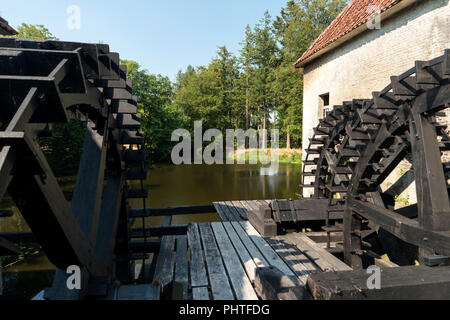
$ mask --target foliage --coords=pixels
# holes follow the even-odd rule
[[[49,163],[56,176],[72,175],[76,173],[80,161],[83,148],[86,129],[84,128],[79,120],[72,120],[68,123],[62,124],[54,124],[52,130],[52,137],[41,138],[39,141]]]
[[[348,0],[289,0],[278,16],[273,19],[267,11],[255,27],[247,26],[238,56],[230,52],[225,45],[218,47],[217,54],[206,66],[194,67],[190,66],[184,71],[180,71],[174,84],[165,76],[151,74],[134,61],[121,61],[128,66],[127,72],[128,78],[132,80],[134,93],[138,98],[138,110],[142,115],[142,128],[145,133],[145,147],[149,153],[152,162],[168,161],[172,149],[171,134],[177,128],[193,129],[194,121],[203,121],[203,129],[216,128],[222,131],[239,128],[270,129],[276,128],[280,130],[280,147],[293,148],[301,147],[303,97],[302,86],[302,76],[292,65],[346,5]],[[75,121],[64,125],[56,125],[54,137],[42,139],[42,143],[51,164],[58,172],[73,173],[79,160],[83,139],[83,131]],[[18,27],[19,37],[38,39],[56,39],[44,26],[23,24]],[[290,161],[298,161],[295,155]]]
[[[133,92],[138,98],[138,110],[142,116],[142,129],[145,133],[145,147],[149,154],[149,159],[153,162],[159,162],[168,160],[172,149],[171,136],[172,131],[182,126],[184,117],[182,113],[177,110],[172,103],[173,93],[173,87],[169,79],[160,75],[155,75],[151,74],[146,70],[141,68],[137,62],[128,60],[124,60],[120,62],[127,66],[127,78],[133,81]]]
[[[17,32],[19,33],[13,37],[19,38],[30,39],[37,39],[54,40],[58,40],[49,30],[42,25],[35,25],[23,23],[21,25],[17,27]]]
[[[301,147],[303,84],[302,76],[292,65],[331,22],[348,2],[344,0],[290,0],[274,20],[267,11],[263,18],[252,28],[248,25],[245,30],[245,37],[241,44],[240,57],[235,57],[223,46],[218,49],[216,57],[212,59],[209,65],[195,68],[191,66],[184,72],[179,72],[174,92],[174,105],[188,118],[188,127],[192,129],[193,121],[198,120],[203,121],[204,129],[215,128],[222,130],[240,128],[268,129],[273,128],[280,129],[280,147]]]

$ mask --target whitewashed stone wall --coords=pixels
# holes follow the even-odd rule
[[[381,21],[381,30],[368,30],[307,65],[304,69],[303,128],[303,149],[307,148],[310,138],[313,134],[313,128],[318,125],[319,115],[319,95],[329,93],[330,105],[338,105],[345,101],[351,100],[355,98],[371,98],[372,91],[380,91],[390,83],[390,76],[400,74],[413,67],[416,60],[429,60],[443,54],[444,50],[450,47],[450,5],[448,0],[429,0],[419,2],[389,18]],[[304,196],[308,196],[308,190],[304,189]]]

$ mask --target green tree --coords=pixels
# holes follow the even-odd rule
[[[258,129],[267,129],[268,119],[269,114],[273,111],[275,104],[273,86],[275,78],[274,71],[281,61],[280,54],[275,34],[273,28],[271,17],[267,10],[263,17],[255,27],[253,33],[254,45],[252,61],[255,67],[253,74],[253,86],[252,90],[257,108]],[[263,139],[263,146],[266,143],[264,134]]]
[[[192,130],[194,121],[202,121],[204,129],[213,128],[224,130],[238,126],[240,121],[241,102],[241,98],[238,91],[239,89],[240,73],[237,60],[224,46],[218,48],[217,55],[206,68],[202,66],[195,69],[189,68],[183,73],[178,74],[176,87],[174,104],[177,109],[182,111],[185,116],[189,119],[188,128]]]
[[[292,65],[300,56],[335,18],[342,10],[349,1],[343,0],[289,0],[278,16],[275,20],[273,25],[277,40],[281,47],[281,62],[275,72],[276,79],[273,86],[277,102],[278,126],[286,138],[286,147],[291,147],[291,138],[294,142],[295,146],[301,146],[301,136],[302,132],[301,127],[302,115],[303,79],[301,74],[295,71]]]
[[[168,78],[160,75],[151,74],[146,70],[141,68],[137,62],[128,60],[120,62],[127,66],[127,78],[132,80],[133,86],[133,92],[138,98],[138,110],[142,116],[141,127],[145,134],[145,148],[148,152],[149,158],[152,162],[168,161],[172,148],[171,135],[174,130],[181,127],[183,123],[183,115],[172,105],[173,93],[173,88],[172,84]]]
[[[13,37],[19,38],[30,39],[37,39],[54,40],[58,40],[49,30],[42,25],[35,25],[23,23],[21,25],[17,27],[17,32],[19,33]]]
[[[245,89],[245,127],[247,131],[250,127],[250,97],[251,77],[253,73],[254,41],[254,36],[250,26],[247,24],[245,32],[245,40],[241,44],[243,48],[239,51],[241,55],[239,60],[244,70],[244,74],[241,78],[244,82],[244,84],[241,83],[241,87],[243,85]]]
[[[230,128],[234,128],[238,125],[239,119],[235,119],[239,110],[239,99],[237,99],[236,88],[240,73],[238,67],[236,58],[227,50],[226,46],[220,46],[217,51],[218,57],[212,61],[211,66],[217,70],[219,77],[219,93],[221,97],[221,109],[228,114],[228,119]]]

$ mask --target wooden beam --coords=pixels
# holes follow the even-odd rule
[[[14,243],[38,243],[38,241],[35,237],[32,232],[7,232],[3,233],[0,233],[0,237],[2,237],[5,239]]]
[[[18,255],[21,252],[20,247],[15,244],[4,238],[0,237],[0,256]],[[1,264],[0,267],[1,269]]]
[[[214,300],[234,300],[235,298],[232,291],[225,268],[210,225],[207,223],[201,223],[199,226],[207,265],[212,294]]]
[[[183,286],[183,294],[184,300],[187,300],[188,289],[189,285],[189,279],[188,256],[188,249],[187,236],[176,236],[176,254],[175,275],[174,280],[179,283]]]
[[[119,216],[123,194],[123,189],[125,181],[124,178],[124,172],[116,176],[112,175],[108,175],[107,183],[103,193],[103,199],[100,211],[99,219],[101,222],[98,227],[98,233],[96,237],[95,247],[100,257],[105,263],[106,265],[110,265],[113,257],[115,246]]]
[[[159,226],[150,226],[145,228],[145,235],[142,227],[136,227],[132,228],[132,232],[131,237],[134,238],[143,238],[144,236],[149,237],[161,236],[170,235],[186,235],[188,231],[188,224],[179,224],[181,225]]]
[[[233,288],[237,300],[258,300],[257,296],[253,288],[244,268],[241,263],[239,257],[223,226],[222,223],[212,223],[211,226],[213,231],[219,248]]]
[[[174,273],[174,256],[175,240],[174,236],[163,236],[161,242],[161,247],[157,259],[155,274],[153,280],[153,285],[159,285],[163,287],[167,285],[173,281]]]
[[[147,208],[146,210],[142,209],[131,209],[130,216],[135,217],[145,217],[168,216],[166,215],[174,216],[179,215],[200,214],[213,213],[217,211],[213,205],[195,205],[191,206],[181,206],[161,208]]]
[[[307,285],[312,295],[316,299],[335,300],[356,300],[369,299],[378,300],[382,299],[391,300],[421,300],[425,299],[435,300],[450,299],[450,267],[445,267],[406,266],[408,267],[388,268],[381,268],[381,278],[380,289],[368,289],[367,282],[371,274],[367,274],[367,270],[358,270],[320,273],[311,275],[308,279]]]
[[[351,268],[343,262],[324,249],[319,246],[310,239],[305,234],[301,233],[293,233],[286,236],[287,239],[292,243],[297,246],[297,248],[324,271],[334,271],[351,270]]]
[[[42,152],[36,142],[25,136],[24,142],[37,165],[46,175],[34,175],[24,172],[19,175],[15,175],[9,186],[8,190],[14,201],[30,227],[45,250],[48,257],[57,267],[65,268],[70,265],[86,266],[93,275],[102,276],[107,275],[107,269],[91,245],[88,239],[77,222]],[[27,168],[34,167],[31,162]],[[52,230],[51,234],[47,230]]]
[[[191,285],[192,288],[199,287],[208,287],[208,280],[206,274],[206,270],[202,250],[201,242],[197,224],[193,224],[189,226],[187,235],[190,252],[190,263]]]
[[[442,254],[450,255],[450,232],[442,231],[432,231],[424,229],[420,226],[418,222],[386,209],[374,205],[370,203],[354,200],[353,207],[359,214],[373,222],[402,240],[412,244],[438,251]]]
[[[102,203],[102,197],[105,167],[107,150],[106,146],[107,138],[107,130],[101,135],[88,124],[84,144],[74,192],[72,200],[72,210],[81,228],[92,243],[95,243],[98,231],[99,220]],[[113,199],[104,199],[110,201]]]

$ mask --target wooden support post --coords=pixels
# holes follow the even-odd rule
[[[277,225],[274,220],[272,216],[272,211],[269,205],[267,204],[264,206],[258,204],[257,207],[247,213],[248,220],[262,236],[268,237],[277,236]]]
[[[3,270],[2,259],[0,256],[0,297],[3,293]]]
[[[83,231],[93,244],[95,243],[98,230],[98,226],[102,201],[102,194],[107,150],[106,146],[106,142],[108,138],[107,129],[102,135],[92,129],[91,125],[88,125],[85,139],[84,146],[77,177],[76,184],[72,200],[72,210]]]
[[[98,227],[98,233],[95,245],[97,252],[106,265],[111,265],[112,262],[118,223],[124,184],[125,181],[124,176],[124,172],[116,176],[110,175],[108,177],[106,186],[103,192],[103,198],[100,216],[100,221],[103,221]]]
[[[437,138],[436,129],[427,115],[415,112],[418,106],[414,106],[413,111],[413,120],[410,124],[411,134],[411,140],[414,168],[418,207],[419,225],[429,231],[450,231],[450,204],[447,189],[446,179],[442,167],[435,164],[441,164],[441,155]],[[434,255],[433,250],[423,248],[419,247],[419,256],[420,260],[427,256]]]
[[[280,270],[273,266],[268,267],[258,268],[256,270],[255,287],[256,291],[260,297],[264,300],[279,300],[283,298],[288,298],[290,289],[293,288],[298,287],[296,283],[293,282],[291,278],[281,272]]]

